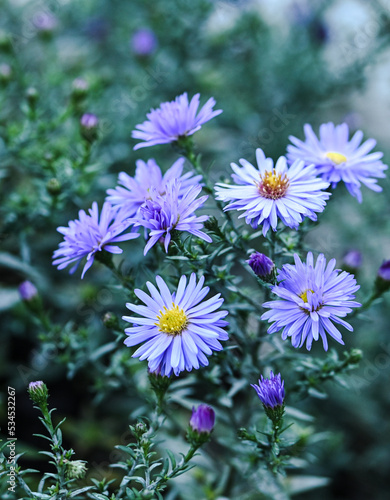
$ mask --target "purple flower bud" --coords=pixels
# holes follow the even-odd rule
[[[89,130],[95,129],[98,125],[99,121],[96,115],[95,115],[91,113],[87,113],[83,114],[80,120],[80,124],[82,128]]]
[[[378,271],[378,277],[385,281],[390,281],[390,260],[386,260],[388,261],[383,262]]]
[[[215,413],[213,409],[208,405],[200,404],[197,408],[193,407],[192,411],[192,415],[189,423],[192,430],[200,434],[204,433],[209,434],[211,433],[214,427],[215,421]]]
[[[7,82],[11,79],[12,75],[12,69],[10,65],[5,63],[1,63],[3,64],[0,64],[0,80],[3,82]]]
[[[24,282],[20,284],[18,289],[19,291],[20,297],[25,301],[30,301],[35,298],[38,294],[38,291],[36,287],[29,281],[24,281]]]
[[[48,33],[52,32],[56,28],[58,23],[56,18],[51,12],[45,11],[40,11],[33,16],[32,21],[33,24],[36,29],[41,32]]]
[[[80,122],[81,134],[83,138],[89,142],[92,142],[97,139],[98,135],[98,128],[99,120],[96,115],[90,113],[86,113],[81,116]]]
[[[74,93],[80,93],[84,94],[88,91],[89,87],[89,85],[87,81],[85,79],[81,78],[77,78],[73,80],[72,85],[72,89]]]
[[[251,254],[250,258],[246,261],[252,269],[255,274],[261,278],[265,278],[269,276],[272,272],[274,270],[275,266],[273,262],[270,258],[263,254],[258,252],[256,252]]]
[[[251,385],[256,391],[259,398],[265,407],[274,408],[279,406],[283,406],[285,396],[284,383],[281,379],[281,373],[275,376],[271,370],[269,379],[262,376],[259,380],[259,385],[251,384]]]
[[[348,268],[352,270],[356,270],[360,268],[362,264],[362,255],[360,251],[356,250],[350,250],[344,255],[343,260],[343,264]]]
[[[33,382],[30,382],[29,386],[28,387],[28,392],[32,401],[40,406],[42,405],[46,405],[48,396],[49,396],[47,387],[44,383],[43,381],[37,381]]]
[[[156,49],[158,44],[157,39],[154,33],[151,29],[145,28],[141,28],[136,31],[133,35],[131,39],[131,47],[134,54],[138,56],[147,56],[152,54]]]

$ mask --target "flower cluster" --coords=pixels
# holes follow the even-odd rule
[[[171,240],[173,231],[185,231],[208,242],[212,241],[210,237],[202,231],[204,221],[208,219],[208,215],[196,216],[195,211],[203,205],[209,196],[204,196],[197,198],[202,188],[200,185],[191,187],[185,192],[183,196],[180,196],[181,186],[180,182],[174,180],[167,183],[165,195],[158,195],[157,192],[152,190],[152,200],[146,200],[145,204],[141,206],[139,216],[129,220],[134,223],[135,228],[142,226],[149,229],[149,239],[144,250],[144,255],[159,241],[163,242],[165,250],[168,253],[168,247]]]
[[[336,262],[333,258],[326,266],[326,260],[323,254],[319,255],[314,266],[313,254],[309,251],[306,262],[302,262],[298,255],[294,254],[295,265],[286,264],[278,272],[278,278],[279,283],[272,288],[272,292],[282,300],[265,302],[262,306],[271,309],[262,315],[262,319],[273,323],[268,330],[269,334],[282,330],[282,336],[283,340],[290,336],[293,347],[301,347],[306,341],[306,348],[310,350],[313,342],[322,339],[324,350],[328,349],[327,333],[340,344],[344,344],[341,334],[334,324],[339,324],[353,332],[352,326],[342,319],[355,307],[361,307],[360,303],[354,301],[354,293],[360,288],[352,275],[335,269]]]
[[[182,197],[189,188],[194,186],[198,186],[202,179],[202,175],[193,175],[192,171],[182,175],[185,158],[178,158],[164,175],[154,159],[150,159],[146,162],[137,159],[135,176],[133,177],[122,171],[118,177],[118,186],[114,189],[108,189],[106,198],[112,205],[122,209],[127,217],[133,217],[138,213],[140,208],[146,201],[158,196],[164,196],[167,190],[168,183],[174,180],[179,181],[179,196]]]

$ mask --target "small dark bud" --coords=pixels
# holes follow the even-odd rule
[[[29,87],[26,92],[26,97],[27,101],[32,108],[36,106],[35,105],[39,97],[39,94],[37,90],[33,87]]]
[[[88,94],[89,86],[88,82],[82,78],[76,78],[72,83],[72,98],[77,101],[82,99]]]
[[[61,185],[59,181],[56,178],[52,178],[47,182],[46,187],[46,188],[49,194],[53,196],[57,196],[61,191]]]
[[[97,139],[98,135],[98,130],[99,120],[96,115],[90,113],[86,113],[81,116],[80,122],[80,131],[83,138],[89,142],[92,142]]]
[[[5,63],[1,63],[3,64],[0,64],[0,82],[4,84],[8,83],[11,80],[12,76],[12,69],[10,65]]]
[[[378,296],[390,289],[390,260],[388,260],[384,262],[383,263],[378,270],[377,277],[375,283],[376,293],[377,291]]]
[[[114,313],[110,312],[106,312],[103,317],[102,320],[105,327],[111,329],[119,329],[119,322],[117,317]]]

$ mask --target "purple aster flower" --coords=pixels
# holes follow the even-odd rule
[[[348,268],[348,270],[357,270],[361,267],[362,263],[362,255],[360,251],[358,250],[353,250],[355,249],[348,251],[344,256],[342,261],[343,261],[344,266]]]
[[[330,195],[320,190],[328,188],[329,184],[315,177],[315,166],[305,166],[303,161],[294,162],[288,169],[285,157],[280,157],[274,168],[273,160],[265,157],[264,153],[260,148],[256,150],[257,169],[245,159],[240,159],[241,168],[234,163],[230,164],[235,173],[231,175],[237,185],[217,184],[215,189],[217,193],[216,199],[226,202],[231,201],[223,210],[246,210],[240,217],[245,217],[246,223],[257,229],[258,225],[263,225],[263,235],[266,235],[270,227],[276,231],[279,218],[286,226],[297,229],[304,217],[309,217],[312,221],[317,219],[316,212],[322,212]]]
[[[36,297],[37,297],[38,293],[37,289],[31,282],[27,280],[20,284],[18,288],[19,293],[22,300],[26,301],[30,301]]]
[[[81,278],[83,278],[87,270],[92,266],[96,253],[104,250],[113,254],[118,254],[122,253],[122,249],[113,244],[132,239],[140,236],[136,233],[130,233],[122,234],[132,223],[124,219],[126,214],[112,207],[108,202],[104,203],[99,219],[98,205],[95,201],[89,211],[89,215],[83,210],[79,210],[79,219],[69,222],[69,227],[58,227],[57,231],[64,235],[64,240],[59,244],[59,248],[53,253],[53,265],[58,266],[58,269],[63,269],[75,261],[75,265],[71,268],[70,273],[74,274],[84,256],[87,260],[82,272]]]
[[[135,31],[131,39],[131,48],[134,54],[138,56],[147,56],[153,53],[156,49],[158,44],[157,39],[155,33],[151,29],[145,28],[141,28]]]
[[[342,319],[355,307],[361,307],[360,303],[353,301],[355,292],[360,288],[353,276],[345,271],[334,270],[336,262],[333,258],[326,266],[326,260],[323,254],[318,255],[315,267],[313,261],[313,254],[309,251],[306,263],[301,261],[298,255],[294,254],[295,265],[286,264],[278,272],[278,284],[271,289],[281,299],[264,303],[263,306],[270,309],[260,318],[274,323],[267,329],[270,334],[283,329],[282,340],[290,337],[294,348],[300,347],[306,342],[306,348],[310,351],[313,340],[317,341],[321,337],[325,351],[328,349],[327,333],[339,343],[344,345],[341,334],[334,324],[339,324],[353,332],[351,325]]]
[[[200,94],[195,94],[189,103],[187,93],[176,97],[174,101],[162,103],[159,108],[151,110],[147,116],[148,120],[136,126],[136,130],[132,131],[132,137],[144,141],[135,145],[134,150],[145,147],[174,142],[184,136],[190,136],[200,129],[203,124],[220,114],[223,110],[212,110],[216,103],[214,98],[210,98],[202,108],[198,111]]]
[[[219,293],[206,301],[202,301],[209,291],[209,287],[203,287],[205,277],[201,277],[197,284],[194,272],[190,278],[188,284],[185,276],[181,276],[176,293],[172,293],[162,278],[157,275],[156,280],[159,290],[150,282],[146,283],[151,296],[140,290],[136,289],[134,293],[145,305],[125,304],[129,310],[140,315],[140,317],[123,317],[124,320],[133,323],[133,327],[128,328],[124,331],[129,335],[125,342],[126,346],[133,346],[144,342],[133,355],[141,360],[148,359],[150,372],[158,371],[162,376],[170,376],[173,371],[176,375],[185,370],[190,371],[209,364],[206,355],[211,355],[213,351],[220,351],[222,347],[219,341],[228,339],[228,335],[222,328],[228,324],[223,318],[227,315],[228,311],[216,311],[224,303]]]
[[[375,192],[382,191],[375,178],[385,178],[383,171],[389,168],[380,160],[384,153],[378,152],[367,154],[376,146],[376,141],[372,138],[361,144],[364,132],[357,131],[349,141],[349,129],[346,123],[336,126],[331,122],[320,126],[318,139],[310,125],[306,124],[304,128],[306,140],[304,142],[290,135],[290,140],[294,144],[287,147],[289,161],[302,160],[307,164],[314,164],[319,175],[334,188],[338,182],[343,181],[351,195],[357,198],[360,203],[362,199],[360,188],[362,183]]]
[[[246,261],[249,265],[255,274],[261,278],[266,278],[271,274],[275,267],[275,265],[271,259],[265,255],[259,252],[255,252],[250,255],[250,259]]]
[[[200,434],[205,433],[210,434],[214,428],[215,420],[215,414],[214,410],[209,406],[204,404],[200,404],[197,408],[193,407],[192,411],[192,415],[189,423],[192,430]]]
[[[201,191],[202,187],[198,185],[190,187],[181,198],[180,195],[180,182],[173,180],[167,183],[165,195],[159,196],[155,190],[151,192],[151,200],[146,200],[145,204],[140,207],[138,216],[129,220],[135,223],[134,227],[143,226],[149,230],[149,239],[144,250],[144,256],[159,240],[164,242],[165,251],[168,252],[168,248],[172,235],[172,231],[185,231],[208,242],[212,242],[212,238],[202,231],[204,221],[209,220],[207,215],[196,216],[194,212],[205,203],[208,196],[197,197]]]
[[[258,385],[254,384],[250,385],[255,389],[258,396],[264,406],[268,407],[273,409],[278,406],[283,406],[284,402],[285,395],[284,382],[281,378],[281,374],[276,375],[275,376],[271,370],[270,374],[270,378],[265,378],[261,375]]]
[[[141,205],[151,198],[152,193],[156,193],[161,196],[165,194],[168,183],[172,180],[176,179],[180,182],[179,197],[183,196],[189,187],[196,185],[201,181],[202,175],[193,176],[192,171],[182,175],[182,172],[185,159],[180,157],[167,171],[164,175],[154,159],[147,160],[147,163],[141,160],[136,161],[136,170],[134,178],[122,171],[118,177],[118,186],[114,189],[110,189],[106,192],[109,196],[105,199],[115,206],[123,208],[129,217],[132,217],[138,212]]]

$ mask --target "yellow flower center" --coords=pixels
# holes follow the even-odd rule
[[[331,160],[334,164],[339,165],[347,161],[347,157],[344,155],[340,153],[334,152],[329,152],[327,153],[326,153],[325,157]]]
[[[260,182],[256,183],[259,192],[261,196],[270,199],[278,199],[283,197],[286,193],[287,189],[289,185],[289,180],[286,174],[276,173],[275,169],[272,169],[272,171],[266,171],[264,175],[260,175]]]
[[[310,291],[313,293],[314,293],[314,291],[310,289],[308,289],[306,290],[300,294],[299,295],[299,296],[306,304],[308,301],[307,296],[307,292]]]
[[[172,304],[172,308],[169,309],[164,306],[164,311],[160,310],[159,313],[161,314],[157,316],[158,322],[154,325],[158,326],[160,331],[173,336],[181,334],[187,325],[188,323],[188,319],[183,309],[173,303]]]

